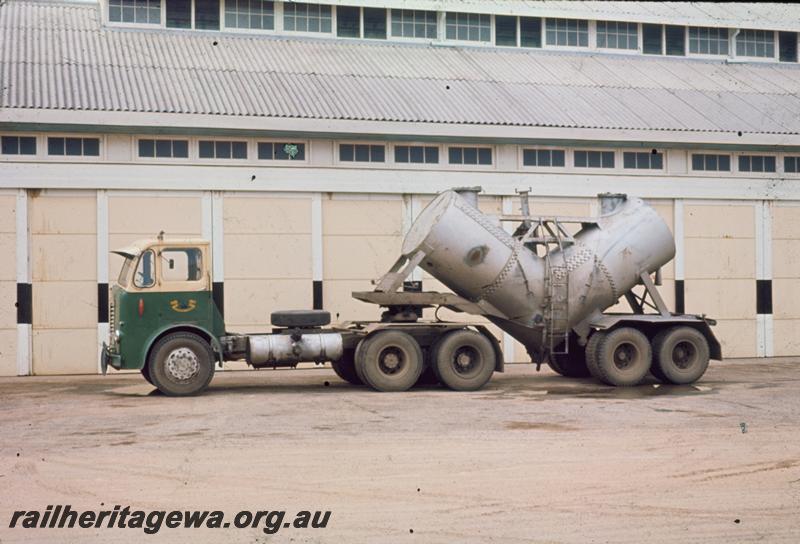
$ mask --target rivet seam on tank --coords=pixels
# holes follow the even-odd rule
[[[565,262],[565,267],[556,269],[554,268],[554,273],[559,279],[563,279],[563,274],[571,272],[590,261],[594,254],[594,252],[587,247],[583,246],[573,253]]]
[[[595,254],[595,263],[597,267],[602,271],[608,282],[612,292],[613,299],[618,299],[621,295],[617,292],[617,288],[613,278],[609,271],[603,262]]]
[[[471,206],[463,203],[458,199],[456,199],[455,203],[458,208],[484,228],[498,240],[508,247],[513,250],[515,249],[515,243],[513,238],[506,232],[489,221],[486,216]]]
[[[511,254],[507,262],[493,282],[483,288],[479,294],[472,302],[478,302],[492,295],[505,281],[518,262],[518,255],[520,250],[524,247],[521,242],[517,242],[514,246]]]

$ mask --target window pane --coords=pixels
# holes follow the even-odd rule
[[[746,156],[739,156],[739,171],[745,172],[749,172],[751,170],[750,165],[750,157]]]
[[[199,158],[214,158],[214,142],[210,141],[199,141]]]
[[[478,151],[478,160],[479,164],[486,165],[492,165],[492,154],[490,148],[480,148]]]
[[[385,162],[385,150],[384,146],[380,145],[372,145],[371,148],[371,162]]]
[[[48,140],[48,155],[64,155],[64,149],[65,143],[64,138],[50,137]]]
[[[232,142],[232,157],[235,159],[247,159],[247,142]]]
[[[796,157],[788,157],[788,156],[784,158],[784,171],[790,173],[797,173],[798,171],[797,166],[798,162]]]
[[[188,140],[173,140],[172,143],[172,147],[173,157],[178,158],[188,158]]]
[[[463,164],[463,157],[462,148],[458,147],[450,147],[448,151],[448,162],[451,164]]]
[[[501,46],[517,46],[517,18],[512,16],[503,16],[497,15],[495,18],[495,44]]]
[[[1,140],[0,149],[1,154],[19,154],[19,137],[3,136]]]
[[[718,169],[721,171],[730,171],[730,156],[726,155],[719,155],[718,158]]]
[[[148,139],[139,140],[139,157],[155,157],[155,144],[154,140]]]
[[[523,166],[537,166],[536,155],[537,151],[533,150],[523,150]]]
[[[601,157],[601,153],[594,151],[590,151],[592,152],[588,152],[588,167],[602,167]]]
[[[375,39],[386,39],[387,30],[386,25],[386,10],[382,8],[364,8],[363,19],[364,17],[364,38]]]
[[[360,144],[355,146],[355,160],[358,162],[369,162],[369,146],[367,145]]]
[[[74,156],[78,156],[82,155],[82,138],[65,138],[65,149],[66,155]]]
[[[797,62],[798,58],[798,46],[797,33],[793,32],[779,32],[779,59],[783,62]]]
[[[219,159],[220,158],[228,159],[231,158],[231,141],[215,141],[215,157]]]
[[[685,27],[679,26],[666,25],[665,28],[666,54],[676,56],[685,56]]]
[[[651,168],[656,169],[663,169],[663,153],[656,153],[651,155]]]
[[[409,150],[408,146],[395,146],[395,162],[401,163],[405,163],[409,162]]]
[[[340,144],[339,151],[340,149],[340,154],[339,161],[349,162],[354,160],[354,146],[351,144]],[[259,158],[263,158],[261,156],[261,144],[259,144]]]
[[[409,148],[409,155],[411,163],[424,163],[424,151],[422,147],[418,146],[413,146]]]
[[[704,156],[700,154],[692,154],[692,169],[700,171],[704,170]]]
[[[551,166],[551,154],[549,150],[538,150],[537,155],[536,162],[538,166],[542,166],[544,167]]]
[[[439,149],[436,147],[425,147],[425,163],[439,163]]]
[[[463,148],[464,158],[464,164],[474,165],[477,164],[477,148],[469,147],[465,147],[467,148]]]
[[[776,172],[776,162],[775,157],[771,156],[765,156],[764,159],[764,172]]]
[[[356,7],[337,6],[337,35],[340,37],[349,37],[356,38],[360,37],[360,9]]]
[[[274,158],[273,153],[273,144],[268,142],[259,142],[257,145],[257,151],[258,159],[265,160],[271,160]]]
[[[83,155],[88,156],[99,156],[99,138],[84,138],[83,141]]]
[[[172,28],[191,28],[191,0],[166,0],[166,26]]]
[[[552,160],[552,166],[561,167],[565,166],[565,150],[554,150],[551,152]]]
[[[172,148],[171,141],[167,140],[157,140],[156,143],[156,157],[171,157],[172,153]]]
[[[627,169],[631,169],[636,168],[636,157],[635,153],[631,152],[623,152],[623,167]]]
[[[576,167],[587,167],[587,151],[574,151],[574,162]]]
[[[524,17],[520,17],[520,45],[523,47],[533,47],[537,48],[541,47],[542,37],[541,22],[541,18]]]

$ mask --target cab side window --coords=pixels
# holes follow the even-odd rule
[[[155,270],[154,266],[155,262],[155,256],[153,250],[148,250],[141,255],[139,259],[134,277],[134,285],[139,288],[143,288],[152,287],[155,283]]]
[[[198,281],[202,279],[203,274],[202,269],[202,251],[198,248],[169,248],[161,251],[161,257],[162,279],[165,281]]]

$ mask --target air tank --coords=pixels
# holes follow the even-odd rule
[[[537,255],[532,244],[503,230],[495,219],[483,214],[464,197],[453,191],[445,191],[437,196],[420,214],[404,240],[402,251],[407,258],[421,251],[425,254],[419,266],[439,280],[456,294],[474,302],[485,302],[493,309],[487,317],[531,349],[540,349],[545,337],[544,330],[549,323],[550,332],[563,332],[574,327],[592,313],[607,309],[639,282],[641,274],[654,272],[673,258],[675,253],[674,239],[668,227],[653,209],[640,199],[619,195],[600,195],[600,216],[583,222],[577,233],[543,255]],[[560,312],[559,319],[552,317]]]

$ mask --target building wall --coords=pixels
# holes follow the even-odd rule
[[[222,230],[222,250],[215,248],[215,258],[223,259],[226,322],[229,330],[246,332],[268,329],[271,311],[313,307],[315,273],[322,279],[323,307],[342,320],[379,318],[381,309],[352,299],[351,291],[372,289],[371,281],[387,271],[399,254],[404,232],[431,197],[426,195],[231,192],[219,193],[223,218],[215,223],[209,216],[210,193],[108,191],[107,196],[108,247],[113,248],[166,231],[166,237],[209,237],[209,225]],[[706,314],[718,320],[717,331],[726,357],[749,357],[768,354],[758,347],[767,334],[775,355],[800,355],[800,298],[800,234],[796,230],[800,202],[784,202],[774,205],[749,202],[683,200],[679,208],[671,198],[649,201],[674,231],[676,221],[682,221],[683,240],[677,243],[683,266],[686,312]],[[97,263],[107,266],[111,284],[115,281],[122,259],[114,255],[98,256],[97,191],[28,191],[30,258],[32,286],[32,374],[93,373],[97,371],[98,327]],[[15,272],[13,258],[0,262],[0,299],[8,310],[0,313],[0,374],[16,375]],[[756,314],[757,243],[769,243],[774,282],[774,322]],[[531,197],[532,213],[582,216],[597,212],[594,199],[540,197]],[[15,195],[0,195],[0,245],[8,255],[15,255]],[[517,197],[481,196],[480,208],[490,214],[517,213]],[[661,294],[670,308],[675,308],[675,261],[664,267]],[[505,347],[507,361],[528,361],[524,348],[494,327],[490,327]],[[770,211],[771,227],[761,242],[756,238],[759,205]],[[412,279],[422,280],[425,290],[447,290],[441,283],[419,270]],[[438,317],[457,320],[476,320],[472,317],[441,310]],[[314,232],[315,213],[319,214],[320,231]],[[315,271],[315,251],[319,251],[319,271]],[[623,303],[613,309],[626,310]]]
[[[17,374],[16,358],[17,350],[17,314],[15,304],[17,298],[16,273],[16,194],[11,192],[2,192],[0,196],[0,253],[2,257],[0,261],[0,316],[0,376],[9,376]]]

